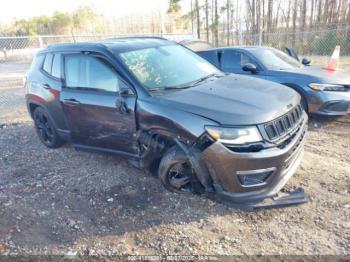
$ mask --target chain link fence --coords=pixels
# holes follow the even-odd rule
[[[240,33],[239,31],[233,31],[228,34],[226,30],[219,31],[218,36],[218,46],[268,46],[283,50],[287,47],[293,48],[300,58],[307,57],[311,60],[313,65],[318,65],[322,66],[326,65],[336,46],[339,45],[341,51],[340,56],[339,67],[342,69],[350,70],[350,27],[343,26],[335,29],[315,29],[303,32],[296,32],[294,33],[287,30],[272,33],[262,32],[258,34],[254,34],[247,32]],[[215,41],[213,36],[210,32],[208,38],[204,32],[200,37],[205,40],[208,39],[213,46],[215,46]]]
[[[342,55],[350,55],[350,27],[348,28],[341,28],[330,30],[315,30],[304,32],[291,33],[289,32],[267,33],[253,34],[244,34],[241,41],[243,45],[258,45],[271,46],[279,49],[283,49],[287,46],[293,48],[297,53],[305,55],[312,55],[329,56],[333,51],[336,45],[340,45]]]
[[[228,42],[232,45],[240,45],[247,46],[251,45],[268,46],[283,50],[287,47],[293,48],[300,57],[307,57],[311,60],[313,65],[319,65],[323,66],[326,65],[336,46],[340,45],[340,56],[339,67],[342,69],[350,70],[350,27],[345,27],[329,30],[315,30],[304,32],[285,32],[281,31],[276,33],[267,33],[263,32],[259,34],[254,34],[234,32],[229,40],[227,38],[227,33],[221,33],[220,35],[219,45],[226,46]]]
[[[58,35],[50,36],[39,36],[17,37],[0,37],[0,63],[3,63],[13,61],[20,61],[31,60],[37,51],[51,44],[80,42],[95,41],[111,38],[126,37],[133,36],[135,35],[82,35],[76,36]],[[178,41],[185,39],[189,39],[192,38],[192,35],[184,34],[167,34],[162,37],[173,40]],[[160,36],[158,35],[144,34],[140,36]]]
[[[275,47],[282,50],[286,47],[291,47],[298,53],[300,57],[308,57],[314,65],[326,65],[336,45],[340,45],[341,49],[340,67],[344,69],[350,70],[350,26],[331,30],[316,30],[305,32],[290,33],[288,32],[267,33],[263,32],[259,34],[240,33],[236,31],[232,32],[228,35],[224,30],[219,32],[218,44],[221,46],[232,45],[258,45]],[[51,44],[60,43],[75,42],[96,41],[111,38],[134,36],[132,35],[82,35],[76,36],[56,35],[54,36],[39,36],[17,37],[0,37],[0,87],[8,87],[21,85],[23,76],[36,52],[45,47]],[[171,40],[178,41],[195,38],[190,34],[164,34],[163,37]],[[141,36],[158,36],[160,35],[144,34]],[[213,36],[209,35],[209,42],[213,42]],[[206,35],[202,33],[202,39],[206,39]]]
[[[78,36],[56,35],[54,36],[39,36],[17,37],[0,37],[0,89],[4,89],[12,87],[17,87],[22,85],[22,80],[25,73],[28,69],[33,58],[39,50],[51,44],[96,41],[112,38],[135,36],[136,35],[80,35]],[[180,41],[186,39],[193,39],[192,35],[186,34],[165,34],[161,37],[176,41]],[[159,36],[161,35],[144,34],[140,36]]]

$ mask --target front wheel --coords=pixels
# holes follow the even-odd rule
[[[39,107],[37,108],[36,108],[33,114],[33,117],[36,131],[39,137],[39,138],[44,145],[50,148],[57,148],[63,145],[63,141],[61,139],[58,135],[55,127],[53,123],[53,122],[48,114],[45,109]]]
[[[159,165],[158,174],[161,181],[165,188],[173,192],[180,193],[193,193],[194,191],[193,182],[194,174],[190,164],[184,152],[177,146],[173,146],[165,153]]]

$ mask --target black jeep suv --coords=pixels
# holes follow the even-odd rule
[[[278,84],[245,76],[224,74],[208,62],[183,46],[161,38],[121,38],[91,43],[59,44],[48,47],[37,54],[27,75],[25,85],[27,106],[40,139],[47,147],[56,148],[67,142],[72,143],[76,149],[114,153],[126,156],[138,167],[158,170],[159,177],[166,188],[176,192],[196,192],[255,208],[273,197],[275,204],[281,205],[305,202],[306,198],[301,189],[276,199],[277,194],[296,170],[301,160],[307,117],[300,104],[300,97],[294,90]]]

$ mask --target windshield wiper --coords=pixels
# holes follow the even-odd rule
[[[194,81],[194,82],[191,83],[190,87],[194,86],[212,77],[223,77],[224,75],[216,73],[211,73],[213,74],[210,74],[199,79]]]
[[[223,74],[213,73],[199,79],[192,82],[180,85],[174,86],[163,86],[155,88],[148,88],[148,91],[152,91],[157,92],[155,91],[169,90],[173,90],[186,89],[194,86],[212,77],[222,77],[225,75]]]
[[[155,92],[157,91],[170,90],[185,89],[191,87],[187,85],[186,86],[182,86],[182,85],[180,86],[163,86],[155,88],[148,88],[147,90],[152,92],[155,91]]]

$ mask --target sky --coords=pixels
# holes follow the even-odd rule
[[[83,4],[91,7],[99,13],[109,17],[119,17],[131,14],[144,14],[153,12],[157,13],[166,11],[168,4],[168,0],[0,0],[0,22],[8,24],[15,18],[27,18],[40,15],[51,15],[56,11],[72,11]]]

